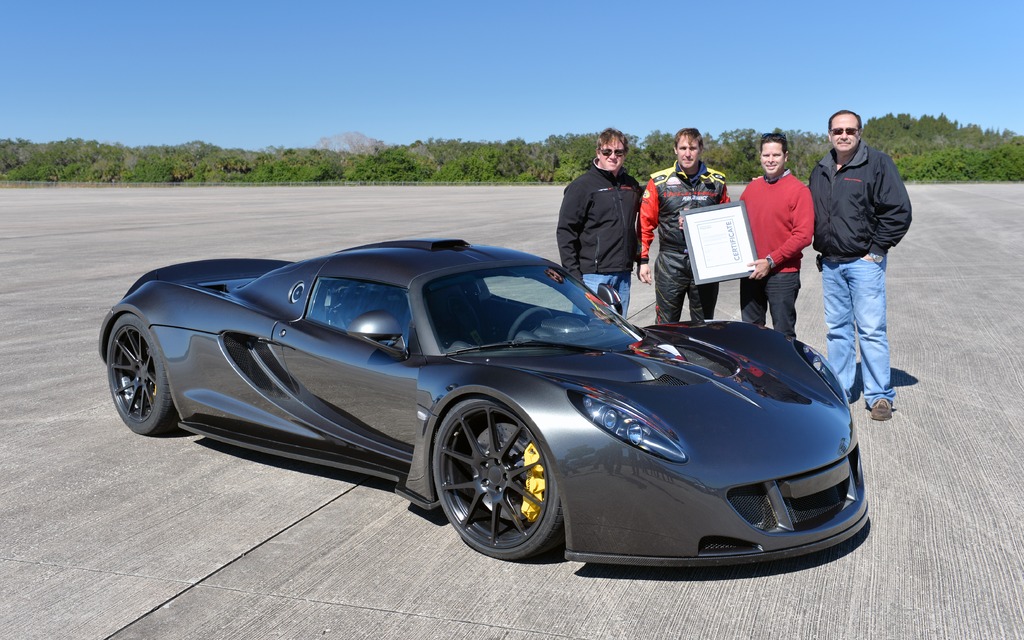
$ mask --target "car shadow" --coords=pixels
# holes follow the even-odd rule
[[[195,437],[195,434],[176,427],[176,428],[166,432],[151,434],[146,436],[147,438],[162,439],[176,439],[190,437]]]
[[[207,437],[200,437],[196,443],[214,451],[260,464],[277,468],[320,477],[332,479],[352,484],[367,486],[394,491],[395,482],[362,473],[290,458],[279,455],[266,453],[227,443]]]
[[[202,437],[195,442],[213,451],[259,464],[338,481],[392,493],[396,492],[396,482],[368,474],[328,466],[258,451],[206,437]],[[427,509],[410,502],[407,511],[439,527],[448,526],[449,522],[441,508]],[[182,432],[189,436],[193,434]]]
[[[657,567],[614,565],[607,565],[588,563],[575,572],[577,576],[588,578],[699,582],[758,578],[798,572],[828,564],[851,553],[863,544],[869,534],[871,524],[870,519],[858,533],[846,541],[824,550],[797,557],[771,561],[734,565],[695,567]]]
[[[426,509],[412,503],[408,504],[408,511],[432,524],[441,527],[448,526],[449,523],[446,516],[441,508],[430,509]]]
[[[371,475],[349,471],[262,452],[223,442],[207,437],[201,437],[195,442],[211,450],[259,464],[338,481],[391,493],[395,492],[396,482]],[[442,508],[426,509],[410,502],[406,509],[412,514],[437,527],[449,527],[449,522]],[[561,546],[518,563],[526,565],[547,565],[565,563],[564,546]]]
[[[862,530],[848,540],[828,549],[794,558],[756,563],[722,566],[694,567],[656,567],[586,563],[575,572],[576,576],[588,578],[658,580],[669,581],[709,581],[743,579],[791,573],[828,564],[852,552],[862,544],[870,532],[870,518]],[[396,482],[378,477],[257,451],[202,436],[196,443],[214,451],[259,464],[338,481],[391,493],[395,492]],[[442,509],[426,509],[410,502],[407,508],[409,512],[438,527],[447,527],[449,523]],[[566,563],[564,546],[560,546],[541,554],[516,563],[524,565],[549,565]]]

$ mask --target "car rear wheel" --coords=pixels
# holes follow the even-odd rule
[[[433,474],[442,507],[448,519],[469,546],[486,555],[503,560],[520,560],[539,554],[564,542],[563,517],[551,460],[533,430],[505,406],[489,400],[477,399],[459,403],[445,419],[439,430],[433,454]]]
[[[114,324],[107,347],[108,382],[114,403],[122,419],[131,430],[142,435],[156,435],[176,430],[178,417],[174,409],[167,381],[166,371],[162,356],[146,326],[137,316],[127,314],[120,317]]]

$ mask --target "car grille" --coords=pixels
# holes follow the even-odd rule
[[[731,555],[745,553],[755,553],[763,550],[760,546],[746,541],[720,536],[708,536],[701,539],[699,549],[699,555]]]
[[[831,466],[806,474],[789,478],[733,488],[728,493],[728,500],[735,510],[752,526],[763,531],[785,530],[796,531],[819,526],[859,498],[859,468],[858,449],[854,449],[848,457]]]
[[[733,507],[753,526],[762,530],[771,530],[778,527],[778,521],[773,510],[765,489],[761,484],[735,489],[729,492],[729,500]]]

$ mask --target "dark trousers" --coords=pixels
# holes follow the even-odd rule
[[[775,272],[761,280],[741,279],[740,284],[740,297],[741,317],[744,322],[765,326],[767,313],[770,309],[773,328],[791,338],[795,338],[796,312],[796,302],[800,286],[800,272]]]
[[[698,286],[694,282],[688,254],[661,252],[657,257],[654,266],[654,281],[656,301],[656,322],[661,323],[672,323],[680,320],[684,298],[689,300],[690,319],[694,322],[702,322],[712,319],[720,288],[718,282]]]

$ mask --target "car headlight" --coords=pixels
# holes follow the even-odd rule
[[[803,343],[797,343],[805,360],[822,378],[834,392],[839,399],[846,400],[845,395],[845,390],[842,386],[837,377],[821,353],[812,347]]]
[[[657,426],[626,405],[618,401],[592,393],[569,391],[569,397],[574,407],[594,424],[623,442],[645,452],[676,463],[684,463],[688,461],[688,456],[674,439],[667,434],[663,428]]]

